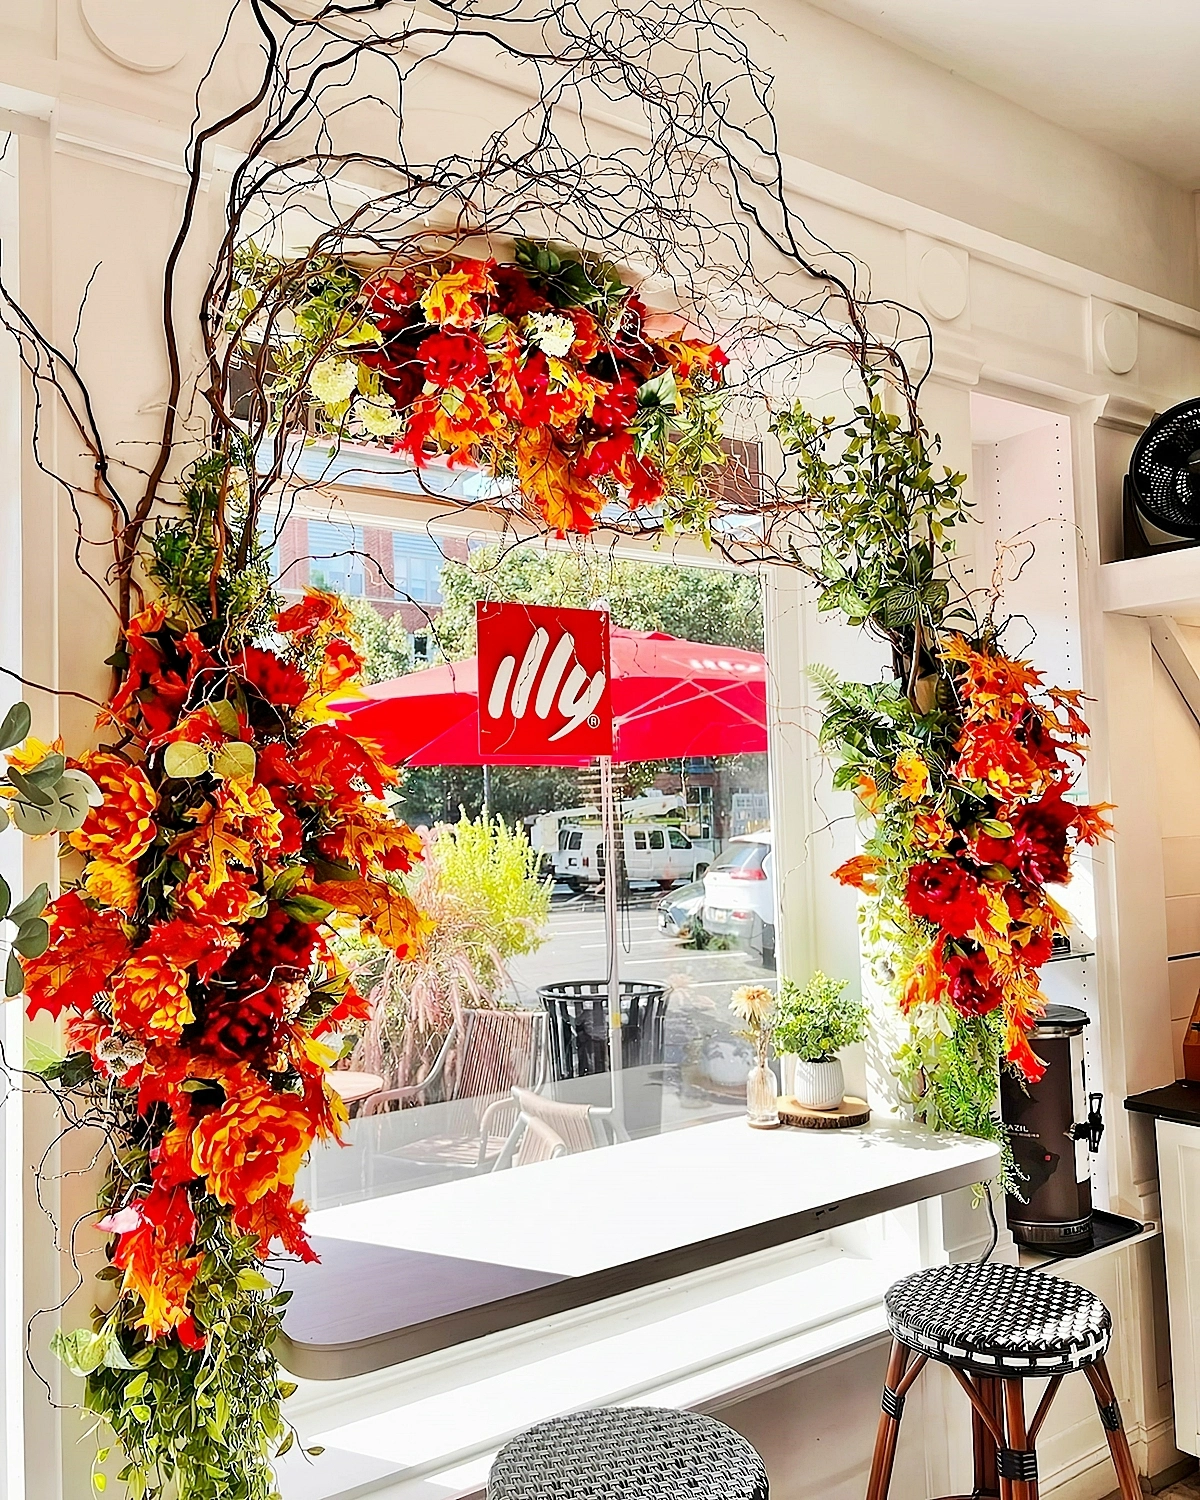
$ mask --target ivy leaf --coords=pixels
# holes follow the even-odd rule
[[[17,701],[9,709],[0,723],[0,751],[6,750],[24,740],[29,735],[31,724],[31,712],[27,704],[22,701]]]
[[[210,754],[200,746],[186,741],[174,741],[168,745],[164,754],[163,764],[166,775],[173,779],[191,779],[204,774],[210,769]]]
[[[230,780],[249,780],[253,778],[256,766],[256,758],[254,749],[250,744],[239,741],[233,741],[221,746],[212,756],[212,770],[214,775],[221,779]]]
[[[82,1376],[90,1375],[102,1363],[105,1353],[103,1336],[85,1328],[67,1331],[60,1328],[54,1331],[50,1341],[50,1348],[71,1373]]]

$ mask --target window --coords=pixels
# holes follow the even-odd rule
[[[445,913],[420,959],[402,960],[374,992],[385,1018],[351,1040],[350,1070],[383,1078],[397,1106],[350,1120],[351,1150],[316,1148],[302,1191],[317,1217],[313,1233],[354,1239],[326,1219],[361,1202],[417,1193],[419,1203],[390,1202],[383,1215],[446,1226],[447,1236],[414,1274],[485,1277],[461,1293],[489,1302],[493,1284],[516,1294],[544,1276],[532,1252],[492,1243],[502,1225],[535,1238],[545,1227],[521,1217],[521,1179],[565,1168],[596,1147],[619,1181],[621,1153],[665,1135],[742,1116],[751,1051],[728,1001],[746,982],[774,986],[774,888],[769,864],[756,885],[735,884],[728,900],[708,902],[705,871],[718,863],[728,872],[763,859],[770,845],[729,844],[731,797],[767,784],[766,750],[725,757],[706,753],[720,738],[709,731],[722,702],[708,681],[695,683],[704,713],[671,715],[674,742],[641,765],[615,767],[624,823],[618,872],[608,872],[602,845],[599,766],[488,766],[487,806],[534,846],[543,892],[508,923],[500,907],[519,880],[509,867],[490,884],[473,843],[471,857],[445,861],[462,887],[433,889]],[[696,587],[687,568],[671,567],[672,592],[662,590],[661,563],[622,564],[621,586],[637,611],[660,610],[659,629],[685,640],[695,624],[694,675],[719,682],[734,653],[746,652],[741,670],[766,672],[754,646],[755,594],[743,574]],[[581,587],[576,559],[531,546],[520,570],[496,587],[535,587],[567,605],[586,606],[595,595],[591,578]],[[419,767],[426,806],[479,817],[485,782],[482,768],[450,762]],[[430,606],[440,595],[442,556],[427,537],[393,534],[396,584]],[[459,1195],[483,1186],[492,1205],[473,1239],[451,1225]],[[608,949],[604,874],[616,873],[618,949]],[[564,1265],[582,1261],[586,1225],[558,1224],[553,1233],[567,1239]],[[666,719],[659,682],[645,682],[644,701],[657,729]],[[620,1019],[609,1014],[610,963],[622,979]],[[421,727],[420,696],[414,692],[402,712]],[[429,870],[438,871],[437,840],[456,836],[435,828]],[[628,680],[641,683],[649,664],[640,657]],[[699,922],[722,941],[697,941]],[[515,545],[506,543],[500,563],[510,565]],[[417,1285],[410,1300],[414,1310],[424,1305]],[[697,614],[695,592],[712,601]]]
[[[343,523],[309,520],[308,526],[309,580],[315,588],[360,598],[364,593],[364,536],[361,528]]]
[[[442,599],[440,578],[444,559],[438,543],[428,536],[396,531],[393,535],[393,580],[397,596],[426,604],[440,604]]]

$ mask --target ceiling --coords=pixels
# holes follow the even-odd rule
[[[816,8],[851,22],[1019,104],[1190,189],[1200,189],[1200,93],[1197,88],[1200,59],[1200,0],[809,0]]]

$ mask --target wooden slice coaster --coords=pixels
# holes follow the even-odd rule
[[[812,1129],[835,1129],[863,1125],[870,1120],[870,1108],[863,1100],[847,1095],[836,1109],[827,1111],[815,1110],[801,1104],[792,1096],[780,1096],[778,1102],[781,1122],[786,1125]]]

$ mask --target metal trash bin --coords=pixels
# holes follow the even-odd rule
[[[555,1079],[566,1080],[610,1072],[610,1047],[607,979],[557,982],[538,988],[538,996],[549,1016],[550,1052]],[[622,1068],[662,1064],[664,1049],[664,1026],[668,995],[666,987],[644,981],[621,980],[622,1043]]]

